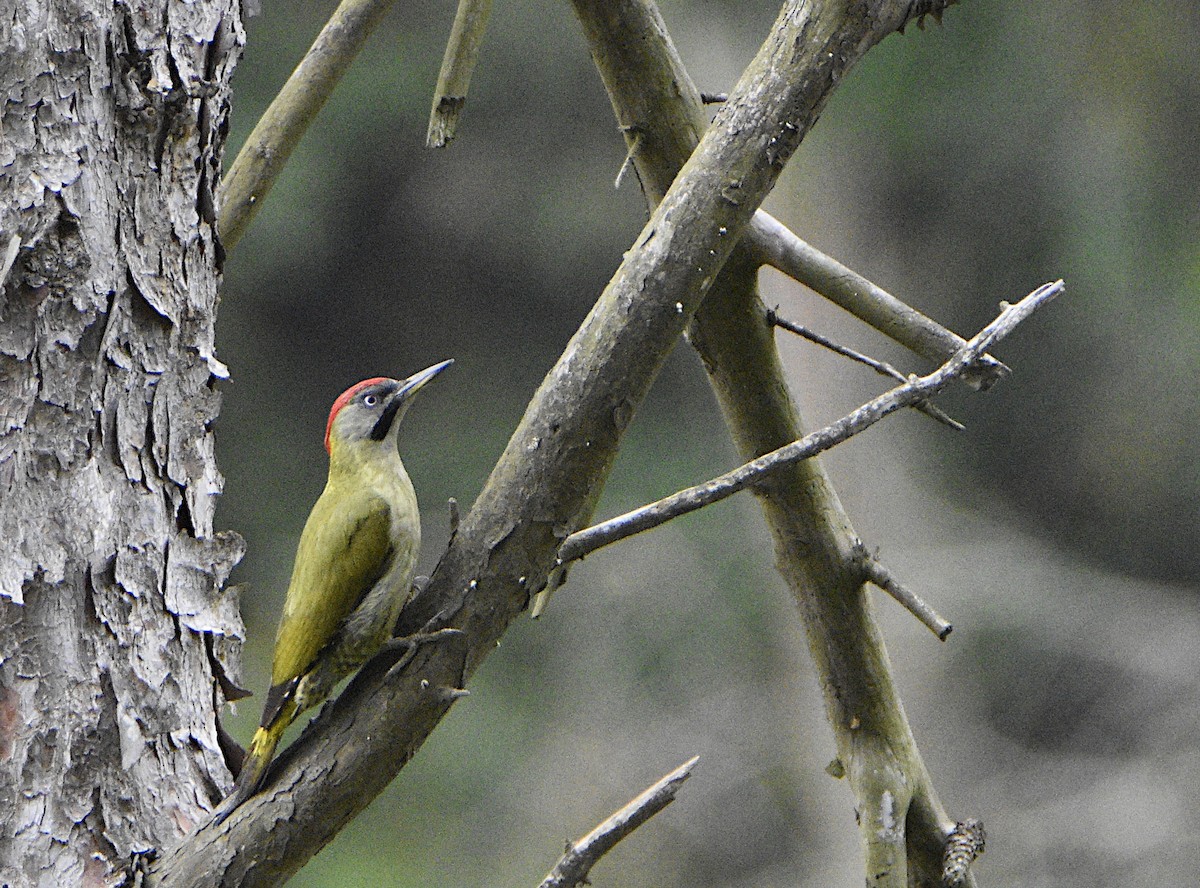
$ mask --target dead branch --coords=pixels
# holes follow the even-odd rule
[[[588,883],[588,874],[597,861],[620,841],[673,801],[699,759],[698,755],[659,780],[574,843],[569,843],[564,854],[538,888],[570,888]]]
[[[240,240],[300,140],[364,44],[394,0],[343,0],[251,133],[221,183],[219,194],[220,211],[218,228],[223,246],[229,251]]]
[[[971,339],[945,364],[924,377],[910,377],[909,381],[881,395],[827,426],[706,482],[683,490],[609,520],[576,532],[565,540],[558,556],[559,565],[579,559],[600,548],[722,500],[761,481],[772,473],[823,452],[863,431],[897,410],[937,394],[952,381],[962,376],[997,342],[1009,334],[1034,311],[1061,293],[1065,286],[1061,280],[1043,285],[1014,305],[1005,304],[999,316]]]
[[[934,361],[943,362],[964,345],[963,339],[869,280],[801,239],[775,218],[760,210],[753,219],[746,240],[751,253],[760,263],[769,265],[805,285],[882,333],[915,353]],[[963,380],[973,387],[983,391],[1010,374],[1009,368],[988,355]]]
[[[776,308],[768,311],[767,318],[769,323],[842,356],[871,368],[881,375],[887,376],[902,383],[907,381],[907,376],[888,362],[876,359],[836,342],[825,336],[780,316]],[[911,406],[916,410],[957,431],[965,430],[963,426],[930,401],[917,401]]]
[[[470,80],[478,58],[492,6],[492,0],[460,0],[445,51],[433,99],[427,133],[426,147],[441,148],[449,144],[456,136],[458,121],[466,101]]]

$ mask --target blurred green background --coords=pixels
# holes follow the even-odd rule
[[[882,595],[877,604],[917,739],[952,816],[984,818],[990,847],[977,869],[985,885],[1078,886],[1190,884],[1200,863],[1198,718],[1200,642],[1196,367],[1200,344],[1200,10],[1193,2],[1016,4],[969,0],[936,25],[887,39],[844,81],[772,196],[769,207],[807,239],[967,336],[992,318],[997,305],[1061,275],[1069,293],[997,349],[1015,376],[987,395],[951,392],[943,402],[969,429],[958,436],[918,415],[896,417],[829,455],[827,462],[863,541],[957,625],[943,646]],[[277,616],[301,525],[324,480],[323,426],[330,402],[345,386],[368,375],[404,375],[449,356],[457,361],[407,416],[401,446],[423,502],[426,572],[447,538],[446,498],[470,505],[535,388],[643,225],[646,210],[632,178],[613,188],[625,149],[568,5],[498,2],[457,141],[445,152],[423,148],[428,108],[454,6],[446,1],[396,6],[310,132],[227,267],[217,340],[232,373],[216,435],[226,483],[218,522],[245,535],[249,552],[237,572],[248,631],[244,682],[259,694],[239,707],[231,727],[244,742],[257,719]],[[444,723],[386,793],[291,883],[300,886],[536,885],[563,848],[646,785],[696,753],[702,761],[678,801],[593,870],[594,885],[859,886],[862,881],[850,792],[822,770],[834,752],[795,609],[773,569],[769,541],[752,502],[737,499],[589,557],[540,622],[518,620]],[[680,348],[632,428],[600,510],[606,516],[731,468],[735,459],[696,358]],[[662,11],[693,77],[704,91],[728,90],[778,11],[775,3],[666,2]],[[264,0],[237,75],[229,160],[334,5]],[[833,419],[886,385],[870,372],[793,340],[780,343],[810,425]],[[792,282],[764,272],[764,298],[787,316],[911,371],[926,367]]]

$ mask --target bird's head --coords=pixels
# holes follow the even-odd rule
[[[419,372],[403,380],[381,377],[364,380],[350,387],[337,398],[330,411],[325,438],[325,449],[332,455],[335,446],[371,441],[382,442],[392,437],[413,396],[431,379],[452,364],[453,360],[447,360]]]

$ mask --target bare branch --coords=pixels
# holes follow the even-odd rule
[[[391,7],[393,0],[343,0],[324,27],[307,53],[256,125],[220,185],[218,228],[222,244],[228,251],[240,240],[300,140],[382,17]]]
[[[465,103],[471,77],[476,64],[491,11],[492,0],[460,0],[444,55],[433,100],[427,134],[427,148],[442,148],[455,138],[459,118]]]
[[[951,381],[960,377],[997,342],[1008,334],[1035,310],[1061,293],[1065,286],[1061,280],[1041,286],[1014,305],[1003,303],[1002,313],[961,348],[952,358],[932,373],[922,377],[911,376],[908,382],[881,395],[831,424],[715,478],[604,522],[573,533],[563,543],[558,558],[560,565],[584,557],[597,549],[724,499],[755,484],[774,471],[819,454],[855,435],[897,410],[937,394]]]
[[[696,756],[662,778],[609,817],[577,842],[569,843],[565,852],[538,888],[570,888],[587,883],[588,874],[597,861],[620,841],[673,801],[679,789],[689,776],[700,756]]]
[[[860,563],[867,580],[886,592],[935,634],[943,642],[952,631],[953,626],[917,595],[899,582],[890,571],[873,556],[866,553],[864,548]]]
[[[462,644],[422,644],[402,672],[388,676],[395,654],[373,659],[277,759],[263,788],[222,825],[206,824],[157,859],[147,880],[159,886],[276,885],[300,867],[390,782],[445,714],[451,702],[438,688],[462,688],[552,569],[565,533],[588,522],[624,434],[665,360],[709,292],[754,213],[838,83],[870,48],[909,20],[908,0],[871,0],[868,11],[855,4],[813,4],[804,0],[788,0],[766,41],[659,204],[604,291],[540,387],[423,594],[400,617],[417,623],[444,610],[464,633]]]
[[[768,322],[849,359],[866,365],[881,375],[888,376],[902,383],[907,381],[907,377],[888,362],[879,360],[837,343],[825,336],[779,316],[776,310],[768,310]],[[957,431],[962,431],[965,427],[930,401],[917,401],[911,406],[916,410]]]
[[[950,823],[916,745],[893,680],[886,650],[862,583],[861,572],[850,566],[856,535],[819,460],[805,460],[764,483],[767,493],[759,501],[774,541],[777,565],[799,604],[841,761],[854,793],[866,873],[876,888],[914,884],[927,888],[940,882],[945,839]],[[707,125],[707,114],[652,0],[573,0],[626,140],[637,130],[649,136],[634,159],[648,204],[654,208],[677,177]],[[737,252],[730,260],[689,327],[689,341],[701,357],[736,446],[746,460],[803,436],[802,425],[787,391],[773,333],[762,321],[765,310],[756,290],[758,262]],[[902,13],[911,17],[933,9],[928,4],[904,3]],[[747,247],[755,232],[752,222],[742,243]]]
[[[963,339],[851,269],[802,240],[775,218],[760,209],[754,216],[745,242],[757,260],[773,267],[810,288],[887,336],[923,357],[940,362],[946,361],[966,343]],[[1009,368],[990,356],[985,356],[963,379],[977,389],[985,389],[1009,374]]]

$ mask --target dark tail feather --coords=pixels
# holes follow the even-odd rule
[[[279,724],[268,728],[259,728],[255,734],[232,793],[219,805],[212,822],[218,826],[225,821],[233,811],[257,791],[272,759],[277,745],[287,723],[281,720]]]

